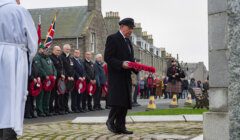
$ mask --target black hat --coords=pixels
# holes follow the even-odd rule
[[[119,23],[119,25],[125,25],[131,28],[134,28],[135,27],[134,20],[135,19],[129,18],[126,18],[122,19]]]

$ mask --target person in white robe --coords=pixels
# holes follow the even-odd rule
[[[2,130],[6,129],[10,129],[18,135],[22,135],[23,131],[23,123],[25,103],[28,92],[27,89],[28,76],[29,72],[32,59],[35,55],[37,51],[37,42],[38,38],[36,30],[34,23],[30,14],[26,9],[19,5],[21,1],[17,0],[0,0],[0,129]]]

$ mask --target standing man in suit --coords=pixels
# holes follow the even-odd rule
[[[111,35],[107,38],[105,51],[104,58],[108,66],[108,81],[109,85],[108,86],[109,94],[107,103],[111,108],[106,124],[109,130],[114,133],[121,134],[133,134],[133,132],[127,130],[125,125],[126,121],[127,110],[132,108],[131,86],[131,73],[133,72],[137,74],[138,72],[133,70],[128,67],[128,62],[134,62],[134,55],[133,48],[131,42],[129,38],[133,32],[134,24],[134,20],[131,18],[125,18],[119,22],[120,30],[116,33]]]
[[[79,49],[75,49],[74,52],[74,59],[73,59],[75,71],[75,81],[79,80],[84,81],[85,79],[85,70],[83,62],[80,58],[80,54],[81,54]],[[75,86],[74,90],[71,95],[71,107],[72,111],[76,113],[83,112],[84,112],[82,108],[82,97],[83,93],[78,93],[78,90]]]

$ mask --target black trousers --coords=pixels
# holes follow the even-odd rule
[[[111,107],[111,109],[109,113],[108,119],[107,121],[118,130],[126,130],[126,122],[127,108],[125,107],[120,107],[116,106],[118,107]]]
[[[34,114],[35,107],[34,104],[34,97],[33,96],[29,94],[27,97],[27,99],[25,107],[25,116],[33,116]]]
[[[68,100],[69,102],[69,96],[70,92],[66,92],[63,96],[63,98],[64,104],[63,102],[64,106],[64,110],[66,111],[69,111]]]
[[[99,87],[97,87],[96,92],[93,96],[93,100],[94,104],[93,108],[97,109],[95,108],[101,108],[101,106],[100,101],[101,103],[102,90],[101,86]]]
[[[78,89],[74,89],[72,93],[71,94],[71,110],[73,111],[82,110],[82,94],[79,94],[77,90]]]
[[[84,109],[84,110],[88,108],[88,109],[92,109],[92,96],[90,96],[87,92],[86,90],[82,95],[82,109]]]
[[[4,129],[0,129],[0,140],[17,140],[17,136],[14,130],[10,128],[6,128]]]
[[[133,103],[137,103],[137,99],[138,91],[138,85],[135,85],[134,89],[133,98]]]
[[[58,108],[56,103],[56,99],[57,97],[55,96],[58,96],[57,91],[57,86],[55,86],[51,93],[49,101],[49,112],[51,113],[55,112],[55,107],[57,107]]]

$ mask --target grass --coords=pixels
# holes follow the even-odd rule
[[[200,109],[184,108],[174,108],[170,109],[159,109],[147,111],[141,112],[137,112],[129,113],[128,115],[134,116],[143,115],[175,115],[190,114],[203,114],[204,112],[208,112],[208,110],[206,109]]]

